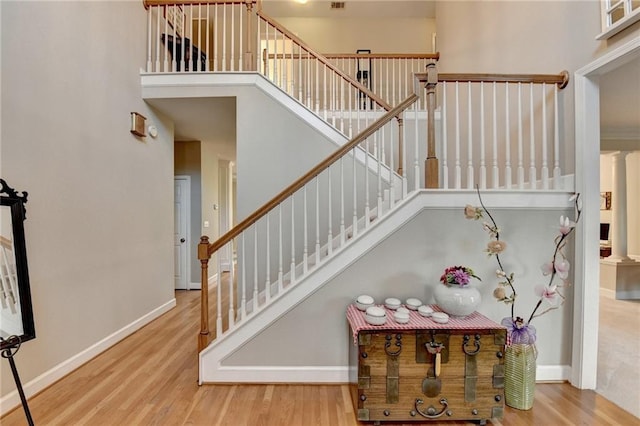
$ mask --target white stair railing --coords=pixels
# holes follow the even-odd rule
[[[0,333],[4,339],[13,334],[22,334],[23,329],[19,299],[18,281],[17,272],[12,240],[0,235]]]
[[[203,236],[198,251],[202,266],[203,306],[200,339],[200,350],[207,346],[209,338],[208,282],[207,277],[220,271],[222,266],[214,261],[209,272],[209,259],[219,250],[231,245],[237,245],[238,255],[236,281],[230,280],[228,287],[216,285],[215,322],[215,337],[219,338],[291,289],[307,274],[340,251],[369,227],[371,222],[385,215],[398,199],[407,194],[406,177],[396,174],[391,167],[397,163],[401,151],[406,153],[406,148],[387,151],[387,160],[381,159],[382,143],[389,140],[390,146],[403,146],[402,120],[395,120],[419,98],[414,94],[368,127],[346,144],[212,244]]]
[[[361,132],[385,112],[391,109],[390,104],[356,79],[353,75],[341,69],[321,54],[317,52],[292,33],[258,9],[257,34],[257,44],[260,57],[258,71],[280,88],[350,138]]]
[[[561,156],[563,142],[560,137],[560,114],[562,90],[568,82],[568,73],[565,71],[559,74],[540,75],[460,74],[438,74],[438,83],[436,93],[439,121],[438,125],[436,154],[439,160],[440,189],[474,189],[477,185],[480,189],[553,190],[570,190],[562,179],[569,166]],[[426,75],[419,75],[420,80],[426,81]]]
[[[352,76],[391,105],[396,105],[412,93],[413,89],[414,74],[424,73],[428,65],[439,59],[439,53],[427,54],[389,53],[357,53],[353,54],[343,53],[338,54],[334,53],[325,54],[325,57],[338,68],[347,74]],[[417,103],[418,110],[425,111],[426,107],[425,97],[421,97]]]

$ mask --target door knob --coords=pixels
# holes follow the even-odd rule
[[[182,243],[184,243],[186,241],[185,238],[181,238],[180,241]]]

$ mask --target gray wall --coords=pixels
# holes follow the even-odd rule
[[[29,192],[25,229],[37,338],[23,345],[17,361],[23,383],[27,383],[173,299],[173,126],[152,112],[141,99],[140,70],[145,64],[146,14],[142,2],[2,2],[1,7],[2,81],[1,175],[12,187]],[[130,111],[138,111],[159,128],[159,137],[139,139],[130,133]],[[2,397],[16,389],[7,362],[0,364]]]
[[[441,56],[438,65],[438,72],[491,73],[527,73],[556,74],[566,69],[570,74],[593,60],[598,54],[599,43],[594,39],[600,30],[600,3],[593,1],[570,2],[564,1],[482,1],[442,1],[436,3],[438,46]],[[563,107],[560,113],[560,137],[561,149],[560,158],[565,161],[561,166],[564,173],[571,173],[575,170],[574,157],[574,100],[573,81],[561,93]]]
[[[425,303],[434,303],[432,297],[435,286],[439,285],[439,277],[447,266],[462,264],[471,267],[483,280],[477,287],[482,294],[482,303],[478,310],[497,322],[510,315],[510,307],[494,299],[492,293],[497,284],[495,258],[488,258],[484,250],[488,241],[487,233],[483,231],[481,222],[464,220],[462,204],[460,208],[425,210],[372,249],[332,280],[230,356],[223,364],[228,365],[289,366],[347,366],[349,345],[353,344],[345,318],[346,307],[360,294],[369,294],[380,304],[388,297],[397,297],[404,301],[409,297],[418,297]],[[538,267],[552,257],[559,216],[573,213],[565,210],[532,210],[490,209],[502,231],[501,238],[510,245],[501,257],[505,270],[514,273],[518,298],[515,314],[528,317],[537,301],[534,291],[535,285],[547,282]],[[538,330],[538,365],[568,365],[571,360],[572,295],[571,286],[563,290],[568,300],[565,306],[534,320],[533,324]],[[572,240],[565,252],[572,259]],[[471,195],[467,203],[477,205],[477,198]]]

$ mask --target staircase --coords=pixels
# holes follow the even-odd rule
[[[410,82],[397,91],[407,94],[395,107],[253,6],[254,2],[237,3],[221,1],[174,5],[149,0],[149,53],[142,94],[163,79],[171,86],[177,77],[191,85],[216,74],[260,75],[258,86],[268,80],[266,91],[304,107],[309,120],[322,120],[339,134],[335,151],[216,241],[203,237],[197,249],[202,266],[202,312],[200,338],[200,382],[282,381],[345,381],[347,372],[343,364],[334,368],[286,367],[263,368],[258,378],[241,348],[286,332],[300,314],[298,307],[305,305],[307,311],[315,311],[310,300],[321,294],[326,285],[415,220],[421,220],[426,208],[464,205],[460,195],[478,186],[486,191],[535,190],[563,197],[571,188],[562,177],[558,131],[558,91],[566,81],[566,74],[529,76],[436,74],[434,54],[426,70],[411,73]],[[176,40],[181,35],[162,18],[179,12],[192,16],[202,16],[204,6],[217,23],[223,15],[223,44],[204,54],[193,46],[205,46],[190,33],[191,45],[161,46],[169,34]],[[216,253],[223,249],[233,253],[237,266],[224,276]],[[331,314],[343,312],[348,300],[343,294]],[[326,326],[337,330],[345,324],[332,318]],[[273,331],[284,316],[291,317],[279,332]],[[224,24],[239,38],[225,38]],[[218,280],[209,291],[208,278],[217,274]],[[546,205],[567,206],[554,198]],[[428,129],[424,138],[418,136],[425,123]],[[188,53],[193,48],[192,56],[203,59],[191,62]],[[277,366],[277,353],[271,353],[272,363]]]

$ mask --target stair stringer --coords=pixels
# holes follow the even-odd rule
[[[165,73],[159,74],[142,72],[141,76],[142,98],[150,104],[154,106],[154,99],[170,99],[218,97],[236,97],[239,87],[253,87],[259,90],[292,113],[337,147],[343,146],[349,139],[345,134],[335,127],[259,73],[253,72],[179,73]],[[399,178],[397,174],[389,169],[386,164],[381,164],[381,178],[386,184],[392,180],[397,187]],[[372,174],[377,173],[378,161],[373,155],[369,154],[368,168]],[[366,152],[359,145],[356,150],[356,158],[360,164],[365,164]]]
[[[404,200],[397,203],[388,213],[371,224],[369,228],[361,231],[358,235],[338,250],[334,251],[332,257],[323,261],[319,266],[311,270],[294,285],[287,288],[277,296],[273,298],[268,306],[258,308],[254,314],[213,342],[199,354],[199,383],[242,382],[288,382],[323,381],[327,382],[346,381],[348,372],[345,367],[333,372],[325,371],[321,375],[305,376],[309,368],[286,368],[294,374],[283,374],[282,368],[262,368],[262,376],[257,379],[254,367],[230,366],[223,365],[224,360],[254,337],[320,289],[325,284],[371,250],[379,243],[412,219],[428,206],[426,202],[428,198],[426,191],[414,191]]]

